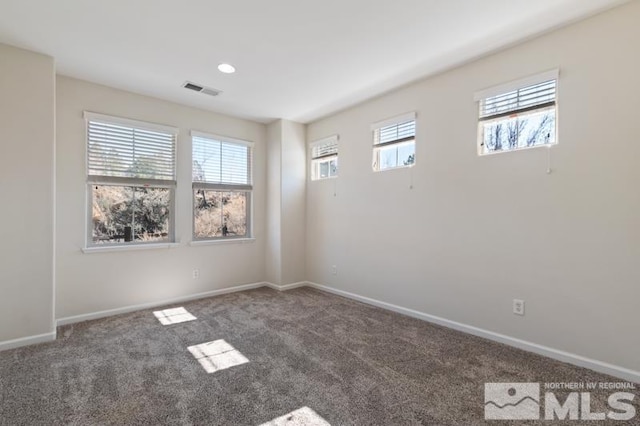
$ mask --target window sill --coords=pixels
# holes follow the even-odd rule
[[[242,244],[251,243],[255,242],[255,238],[232,238],[228,239],[224,239],[204,240],[200,240],[192,241],[188,244],[191,246],[205,246],[209,245],[230,244]]]
[[[153,244],[143,244],[111,246],[107,246],[103,247],[99,246],[82,248],[82,252],[86,254],[98,253],[113,252],[124,251],[141,250],[164,249],[169,249],[179,247],[181,243],[155,243]]]
[[[308,179],[312,182],[316,182],[327,181],[333,180],[338,178],[337,174],[336,176],[330,176],[322,178],[318,178],[314,179],[312,178]]]
[[[544,148],[550,149],[556,146],[559,142],[550,143],[546,144],[531,146],[522,147],[511,149],[493,151],[483,152],[479,152],[478,155],[480,157],[491,156],[499,154],[511,153],[516,152],[520,152]]]
[[[389,171],[397,170],[410,169],[414,167],[416,163],[413,163],[409,165],[402,165],[393,167],[389,167],[382,169],[377,169],[373,168],[373,172],[376,173],[383,173]]]

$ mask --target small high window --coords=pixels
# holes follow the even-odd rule
[[[481,155],[500,152],[511,151],[539,146],[551,145],[556,143],[556,92],[558,71],[556,70],[505,85],[485,90],[476,94],[476,99],[479,103],[478,152]]]
[[[87,246],[123,245],[174,241],[174,205],[176,182],[176,147],[177,129],[165,126],[85,112],[87,131],[87,159],[88,221]]]
[[[311,143],[311,179],[316,180],[337,177],[338,173],[338,136],[334,135]]]
[[[415,163],[415,142],[416,128],[415,113],[410,113],[372,124],[373,138],[373,170],[378,171],[402,167],[412,167]]]
[[[246,238],[251,237],[251,210],[250,206],[252,197],[252,143],[235,139],[196,132],[192,132],[193,240],[204,240]]]

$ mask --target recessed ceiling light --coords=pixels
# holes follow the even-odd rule
[[[234,73],[236,71],[235,67],[231,65],[226,63],[223,63],[217,66],[220,72],[228,74]]]

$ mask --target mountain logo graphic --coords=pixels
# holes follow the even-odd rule
[[[536,420],[540,418],[540,383],[485,383],[485,419],[492,420]]]

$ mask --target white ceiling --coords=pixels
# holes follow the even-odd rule
[[[422,77],[442,70],[526,38],[617,5],[626,0],[251,0],[0,0],[0,42],[48,54],[56,58],[58,73],[184,104],[265,122],[278,118],[308,122]],[[220,89],[225,93],[216,98],[185,90],[180,85],[186,80]],[[220,62],[232,63],[237,69],[237,74],[225,75],[216,70]]]

